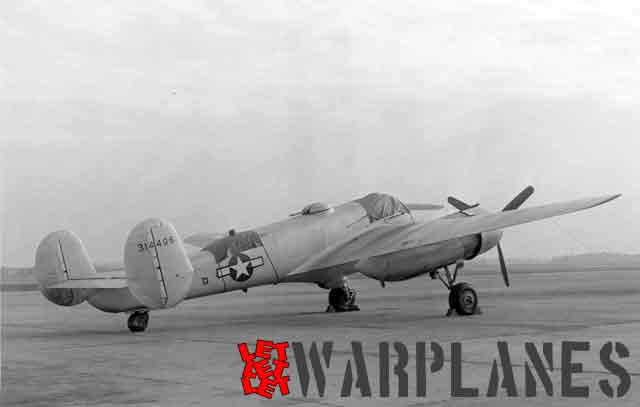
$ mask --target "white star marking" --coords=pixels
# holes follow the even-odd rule
[[[251,265],[251,260],[250,260],[246,262],[242,262],[238,256],[237,260],[238,262],[235,266],[230,266],[236,270],[236,279],[238,279],[243,275],[247,275],[245,276],[250,277],[250,273],[248,271],[246,266]]]

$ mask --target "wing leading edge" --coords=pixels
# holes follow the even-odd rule
[[[562,202],[515,210],[457,218],[440,218],[424,223],[418,223],[403,225],[384,225],[374,226],[364,231],[358,235],[334,244],[316,256],[312,257],[288,275],[301,278],[303,274],[326,269],[365,259],[398,251],[431,244],[468,235],[496,230],[592,208],[604,204],[617,198],[622,194],[617,194]]]

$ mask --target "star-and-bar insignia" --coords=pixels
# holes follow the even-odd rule
[[[228,264],[216,269],[216,274],[218,278],[222,278],[228,275],[234,280],[240,282],[248,280],[252,275],[254,270],[259,267],[264,265],[264,260],[262,256],[258,256],[252,258],[243,253],[232,257],[231,257]]]

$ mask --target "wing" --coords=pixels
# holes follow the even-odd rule
[[[618,194],[551,204],[528,208],[466,217],[441,218],[424,223],[416,223],[397,225],[386,224],[374,225],[357,235],[336,243],[317,255],[311,258],[287,276],[293,280],[323,280],[322,273],[341,266],[369,258],[398,251],[431,244],[468,235],[491,231],[543,219],[588,209],[603,204],[619,197]]]
[[[196,247],[203,248],[207,246],[214,241],[223,237],[227,235],[223,234],[217,233],[209,233],[203,232],[205,233],[198,233],[190,236],[184,239],[184,243],[186,243]]]
[[[423,241],[425,245],[468,235],[496,230],[544,219],[580,211],[598,206],[618,198],[620,194],[549,204],[533,207],[461,218],[443,218],[434,220],[423,225],[428,235]]]

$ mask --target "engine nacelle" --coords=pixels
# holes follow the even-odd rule
[[[400,281],[409,279],[446,265],[452,264],[459,260],[471,258],[481,245],[478,235],[470,235],[460,238],[452,239],[425,246],[420,246],[375,257],[363,259],[356,263],[355,268],[366,276],[381,281]]]
[[[477,252],[473,257],[475,257],[488,251],[494,247],[498,244],[502,236],[503,232],[500,230],[495,230],[488,232],[484,232],[480,234],[480,246]]]
[[[92,275],[96,272],[85,248],[79,238],[71,231],[62,230],[50,233],[40,243],[36,251],[34,272],[42,293],[50,302],[63,306],[72,306],[82,303],[94,293],[94,289],[80,288],[61,288],[55,286],[76,276],[83,277]]]
[[[128,286],[131,292],[137,300],[149,309],[167,308],[175,306],[183,300],[188,293],[191,286],[193,274],[193,267],[184,248],[183,243],[172,224],[164,220],[153,218],[144,221],[135,226],[129,235],[124,248],[124,260]]]

